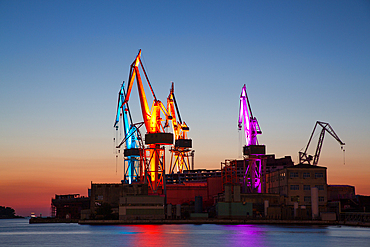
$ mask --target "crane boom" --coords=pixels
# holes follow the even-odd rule
[[[123,102],[123,104],[127,103],[129,100],[133,84],[136,78],[137,83],[140,102],[143,119],[146,129],[148,133],[159,133],[165,130],[161,123],[162,119],[160,117],[160,112],[163,112],[167,119],[169,115],[167,110],[161,101],[157,100],[151,85],[144,68],[141,62],[141,50],[140,50],[134,61],[130,67],[129,82],[127,88],[127,93]],[[149,107],[143,84],[139,70],[139,64],[144,72],[147,81],[152,93],[154,100],[152,105],[152,109],[150,111]]]
[[[175,136],[175,140],[183,139],[187,139],[187,133],[189,130],[189,128],[186,123],[182,121],[180,114],[180,113],[176,100],[174,92],[174,83],[172,82],[169,96],[167,98],[167,110],[170,116],[168,119],[171,120],[172,125]],[[178,122],[176,116],[176,114],[179,120]]]
[[[317,121],[312,132],[304,152],[299,152],[299,162],[302,163],[311,164],[312,159],[313,161],[312,165],[317,166],[321,152],[322,147],[325,134],[325,132],[328,132],[340,145],[344,152],[343,145],[344,147],[345,143],[341,141],[341,140],[330,125],[330,124],[325,122],[319,121]],[[307,154],[308,149],[311,142],[316,129],[318,125],[322,128],[314,156],[310,155]]]
[[[123,104],[125,96],[124,85],[124,81],[121,86],[121,88],[118,95],[118,102],[117,107],[116,118],[114,126],[116,128],[118,128],[118,124],[120,120],[121,115],[122,116],[123,124],[123,128],[125,137],[122,141],[116,148],[120,148],[124,142],[125,144],[126,142],[127,149],[136,148],[136,145],[137,137],[134,132],[138,131],[138,128],[133,123],[129,108],[128,103]],[[130,124],[129,122],[130,119]]]
[[[259,126],[257,119],[253,116],[246,89],[246,85],[244,83],[240,97],[239,117],[238,126],[239,130],[243,129],[242,128],[242,123],[244,123],[244,129],[246,141],[246,145],[248,146],[253,145],[258,145],[257,135],[262,133]]]

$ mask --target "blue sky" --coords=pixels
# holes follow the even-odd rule
[[[329,181],[350,183],[356,175],[369,176],[370,104],[370,1],[0,1],[0,167],[9,178],[18,172],[26,174],[69,169],[77,171],[88,169],[91,173],[86,181],[120,181],[121,167],[116,174],[112,140],[114,136],[113,126],[120,83],[128,80],[129,66],[142,48],[142,58],[157,97],[165,103],[172,81],[175,81],[175,92],[183,120],[187,122],[196,152],[195,168],[218,168],[225,159],[240,158],[242,142],[237,129],[239,98],[242,86],[246,84],[253,112],[257,118],[263,133],[258,140],[265,145],[268,153],[275,153],[278,158],[289,154],[296,163],[298,151],[305,146],[316,120],[328,121],[346,145],[346,166],[338,143],[327,134],[319,164],[329,168]],[[135,121],[141,121],[136,84],[129,102]],[[370,185],[361,185],[363,193],[370,193]],[[343,181],[344,173],[353,175]]]

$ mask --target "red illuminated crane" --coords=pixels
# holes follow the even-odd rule
[[[176,171],[181,173],[185,170],[190,170],[189,156],[191,156],[192,140],[187,138],[187,132],[190,130],[186,123],[182,121],[176,100],[174,93],[174,83],[172,82],[170,93],[167,99],[167,109],[170,115],[168,119],[169,119],[172,124],[173,131],[175,135],[175,145],[170,149],[171,155],[169,174],[171,174]],[[177,121],[176,115],[179,117]]]
[[[161,110],[167,119],[169,115],[162,102],[157,99],[155,95],[141,60],[141,50],[139,50],[137,57],[131,65],[127,89],[127,93],[123,104],[125,104],[129,101],[131,90],[136,77],[136,79],[144,124],[146,128],[145,141],[146,147],[143,155],[149,188],[154,193],[159,193],[159,189],[163,188],[163,184],[165,173],[165,149],[162,145],[173,145],[173,133],[166,133],[163,124],[162,126]],[[151,110],[149,108],[138,66],[140,65],[144,73],[147,82],[151,90],[154,99]]]

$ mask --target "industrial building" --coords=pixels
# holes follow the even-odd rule
[[[130,184],[119,183],[113,184],[99,184],[91,183],[90,217],[87,218],[100,219],[134,219],[138,218],[143,219],[160,219],[164,218],[164,207],[165,203],[164,196],[156,195],[148,195],[148,184],[140,184],[142,183]]]
[[[268,193],[278,194],[284,198],[284,206],[292,208],[297,212],[293,215],[303,218],[311,218],[311,212],[314,203],[318,205],[318,213],[327,211],[326,204],[327,206],[327,168],[325,167],[315,166],[307,164],[300,164],[282,169],[266,174],[266,184]],[[313,189],[317,190],[318,194],[316,199],[314,198],[315,194]],[[288,212],[285,213],[287,217],[292,214]]]
[[[56,218],[59,219],[80,219],[81,217],[81,211],[85,210],[90,208],[90,197],[81,197],[80,194],[75,194],[57,195],[57,193],[53,199],[52,198],[51,207],[52,211],[51,216]]]
[[[352,200],[356,198],[355,189],[355,187],[354,186],[346,185],[328,185],[328,190],[327,188],[328,196],[328,201],[336,201],[342,199],[348,199]]]
[[[119,220],[144,219],[165,219],[165,197],[156,195],[132,195],[120,197],[119,212]]]
[[[311,188],[318,187],[319,195],[319,205],[322,206],[326,205],[327,201],[327,178],[326,172],[327,168],[325,167],[316,166],[304,164],[300,164],[292,167],[285,168],[271,173],[266,174],[266,182],[268,193],[272,193],[277,194],[284,196],[285,200],[285,205],[294,205],[294,202],[298,202],[298,206],[311,206]]]

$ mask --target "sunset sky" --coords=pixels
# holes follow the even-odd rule
[[[266,145],[267,153],[278,157],[291,156],[294,162],[298,163],[298,152],[305,146],[317,120],[328,122],[346,145],[344,155],[337,141],[327,134],[322,149],[319,165],[328,167],[328,184],[346,184],[356,186],[356,194],[370,195],[370,2],[365,0],[349,1],[188,1],[38,1],[0,0],[0,205],[14,208],[17,214],[25,216],[32,212],[45,216],[50,215],[51,198],[56,194],[78,193],[86,197],[91,182],[119,182],[122,178],[122,160],[116,161],[113,140],[115,133],[113,128],[117,104],[117,96],[121,83],[128,80],[129,67],[141,48],[143,62],[157,97],[165,103],[173,80],[182,119],[189,125],[195,153],[195,168],[218,168],[223,160],[241,158],[244,135],[237,128],[240,92],[245,83],[253,112],[263,132],[258,138],[260,143]],[[135,122],[142,121],[136,84],[131,92],[130,107]],[[312,155],[317,143],[317,136],[309,149]],[[150,106],[152,101],[147,90]]]

